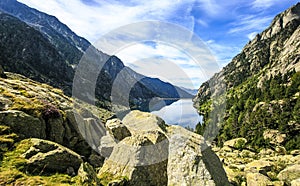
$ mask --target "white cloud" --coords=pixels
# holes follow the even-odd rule
[[[256,0],[252,3],[252,7],[254,8],[261,9],[265,9],[270,7],[275,4],[277,0]]]
[[[139,1],[131,1],[130,5],[119,1],[113,1],[109,2],[100,0],[97,0],[98,6],[90,6],[79,0],[73,0],[71,4],[70,1],[56,0],[50,0],[42,2],[39,0],[19,0],[19,1],[39,10],[55,16],[70,27],[74,31],[78,34],[85,37],[91,41],[95,41],[102,35],[110,31],[123,25],[145,20],[167,20],[177,8],[186,3],[188,6],[192,6],[194,0],[180,1],[167,0]],[[182,19],[187,18],[185,22],[189,25],[193,25],[192,20],[189,16],[180,15]]]
[[[239,17],[241,18],[236,19],[236,20],[233,24],[232,22],[232,27],[229,31],[229,33],[236,33],[256,31],[260,31],[267,27],[270,23],[273,18],[273,16],[269,16],[263,17],[259,15],[243,15]]]
[[[198,61],[194,61],[191,57],[186,55],[184,51],[180,51],[180,50],[171,46],[165,45],[161,43],[157,43],[153,46],[148,44],[139,43],[137,44],[128,46],[116,54],[123,62],[134,70],[140,73],[148,76],[153,77],[159,78],[165,81],[170,82],[178,86],[183,86],[188,88],[197,89],[203,81],[207,80],[211,75],[221,69],[217,68],[207,69],[206,66],[210,66],[215,67],[216,65],[214,60],[208,61],[203,60],[209,58],[209,54],[205,53],[202,58],[198,58]],[[212,70],[211,73],[207,71]]]

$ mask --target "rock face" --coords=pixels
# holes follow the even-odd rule
[[[204,117],[204,124],[197,127],[200,134],[207,129],[216,126],[221,127],[216,138],[218,145],[222,145],[226,141],[236,138],[242,137],[247,139],[251,143],[252,147],[261,148],[265,143],[273,145],[283,144],[287,150],[299,149],[299,136],[295,135],[300,131],[299,119],[295,119],[300,115],[299,110],[299,92],[300,62],[299,58],[300,48],[300,2],[275,17],[269,27],[261,33],[257,34],[253,40],[246,44],[241,53],[234,57],[230,63],[206,82],[202,84],[194,101],[194,105],[197,109]]]
[[[24,158],[28,160],[26,167],[27,171],[34,173],[53,172],[68,173],[72,175],[75,175],[74,169],[76,173],[82,162],[81,156],[76,153],[56,143],[50,141],[33,138],[28,142],[32,144],[29,150],[26,151],[23,155]],[[66,172],[69,170],[74,170],[70,172]]]
[[[218,158],[205,144],[203,137],[176,126],[168,126],[164,124],[163,120],[155,115],[138,111],[132,111],[121,121],[128,129],[132,135],[125,138],[115,145],[110,156],[105,162],[99,173],[100,178],[103,174],[109,173],[117,177],[124,176],[128,178],[128,185],[224,185],[229,184],[226,175]]]

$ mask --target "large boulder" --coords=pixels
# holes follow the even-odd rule
[[[100,178],[104,174],[110,173],[116,177],[121,177],[123,176],[129,178],[129,185],[137,185],[141,186],[156,185],[166,185],[168,180],[167,177],[167,159],[166,155],[168,154],[168,140],[159,141],[155,144],[151,141],[145,136],[134,135],[124,139],[115,146],[112,153],[109,158],[105,162],[99,173]]]
[[[11,110],[7,110],[9,111],[1,111],[0,114],[0,123],[3,125],[9,126],[13,132],[14,131],[21,139],[30,138],[40,138],[45,139],[46,137],[46,126],[45,122],[44,122],[38,118],[36,118],[25,113],[21,111]]]
[[[32,145],[22,156],[26,159],[26,170],[31,173],[36,174],[40,174],[46,172],[54,172],[67,173],[71,175],[76,175],[75,171],[77,171],[83,161],[79,155],[71,150],[56,143],[50,141],[33,138],[28,142]],[[74,170],[71,173],[70,170]]]
[[[297,165],[292,165],[285,168],[284,170],[280,171],[278,175],[277,176],[278,179],[283,181],[287,183],[289,183],[294,180],[300,178],[300,164],[295,164]]]
[[[151,114],[138,111],[132,111],[121,121],[127,127],[131,134],[131,136],[126,137],[120,141],[114,146],[111,154],[104,164],[99,173],[100,178],[101,177],[106,174],[114,175],[115,178],[122,177],[127,177],[129,185],[138,185],[142,186],[155,185],[166,185],[168,181],[167,172],[168,152],[169,150],[167,137],[163,131],[165,127],[163,120],[156,116]]]
[[[114,146],[113,151],[100,170],[97,176],[102,177],[108,174],[111,175],[117,179],[121,177],[127,177],[129,185],[207,185],[229,185],[226,174],[219,159],[210,148],[205,143],[203,137],[178,126],[167,126],[162,119],[152,114],[138,111],[131,111],[121,122],[127,127],[131,134],[131,136],[126,137]]]
[[[205,142],[203,137],[187,130],[179,126],[168,126],[169,147],[168,168],[168,185],[223,185],[225,186],[229,184],[226,174],[218,157],[213,152],[210,147],[206,146]]]

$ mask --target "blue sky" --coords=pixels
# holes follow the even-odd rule
[[[154,77],[158,77],[177,85],[192,88],[198,88],[202,82],[206,80],[215,72],[217,72],[224,66],[237,54],[241,51],[245,44],[256,35],[268,27],[275,16],[299,1],[293,0],[232,0],[228,1],[220,0],[152,0],[145,1],[135,0],[66,0],[49,0],[45,1],[35,0],[17,0],[39,10],[55,16],[62,22],[69,26],[75,33],[86,38],[93,43],[106,34],[122,26],[138,22],[151,20],[172,23],[185,28],[194,33],[203,41],[210,51],[215,59],[210,62],[219,66],[208,74],[202,73],[209,70],[204,69],[198,69],[194,61],[182,51],[164,43],[148,42],[143,42],[128,46],[114,54],[121,58],[124,63],[140,73]],[[145,34],[148,31],[143,28]],[[175,66],[180,67],[175,70]]]

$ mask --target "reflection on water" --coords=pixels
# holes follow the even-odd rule
[[[202,116],[199,115],[193,105],[192,99],[181,99],[169,105],[164,106],[164,107],[157,111],[153,111],[154,109],[150,112],[162,118],[168,124],[179,125],[183,127],[189,127],[194,129],[197,124],[202,122]],[[155,107],[155,104],[153,104],[153,108]]]

